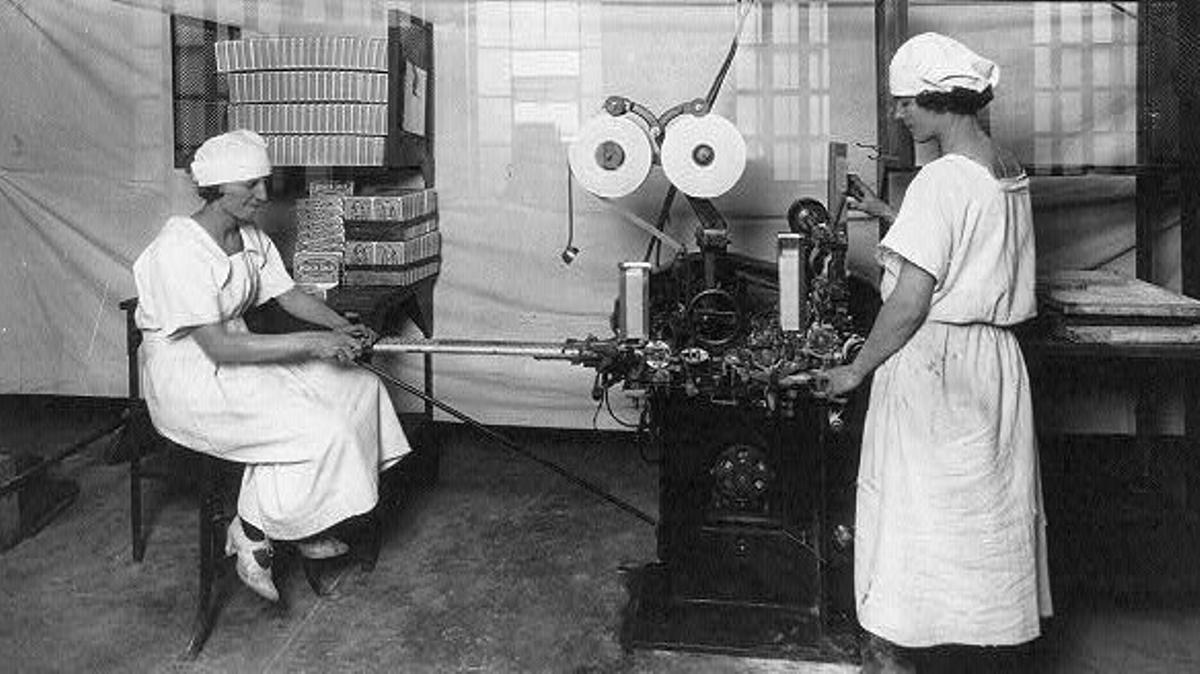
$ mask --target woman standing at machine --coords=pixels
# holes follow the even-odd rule
[[[143,390],[154,426],[165,436],[189,448],[245,464],[237,514],[228,529],[226,552],[237,555],[236,569],[243,582],[269,601],[279,599],[270,572],[271,539],[295,541],[302,555],[317,559],[344,554],[347,545],[323,533],[331,526],[372,509],[377,501],[378,473],[410,450],[385,387],[371,374],[347,365],[374,336],[368,328],[354,325],[295,286],[271,240],[252,221],[267,201],[266,180],[272,170],[263,138],[251,131],[237,130],[208,139],[197,151],[190,170],[205,203],[191,217],[172,217],[133,265],[139,300],[135,321],[142,332]],[[330,330],[276,335],[250,333],[242,316],[248,309],[274,299],[291,315]]]
[[[1051,614],[1042,499],[1028,377],[1020,347],[1010,328],[1036,314],[1034,238],[1028,182],[1017,160],[993,143],[975,115],[990,101],[999,78],[998,66],[947,36],[926,32],[898,48],[888,71],[896,118],[908,128],[915,143],[937,142],[942,156],[923,167],[911,183],[895,220],[887,205],[866,190],[850,206],[894,222],[879,245],[883,304],[867,342],[852,363],[825,371],[817,379],[823,393],[835,397],[854,389],[874,372],[861,452],[856,508],[855,595],[859,622],[870,634],[863,672],[908,672],[936,646],[1009,647],[1028,643],[1040,635],[1040,618]],[[967,657],[979,660],[966,671],[979,671],[983,660],[1016,656],[1019,649],[967,649]]]

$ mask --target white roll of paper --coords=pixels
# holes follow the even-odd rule
[[[638,188],[648,176],[652,159],[652,149],[650,139],[637,123],[626,117],[617,117],[607,114],[601,114],[591,119],[582,126],[576,139],[569,147],[568,158],[573,175],[586,190],[599,196],[613,198],[628,195]]]
[[[692,197],[708,198],[719,196],[734,186],[744,171],[746,159],[746,145],[742,136],[730,121],[712,112],[699,117],[684,113],[667,124],[660,154],[663,170],[670,182],[681,191]]]

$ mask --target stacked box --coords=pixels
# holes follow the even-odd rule
[[[341,198],[336,196],[326,197],[312,197],[297,200],[293,213],[296,225],[296,240],[292,266],[294,281],[303,286],[331,287],[339,282],[345,240]]]
[[[297,252],[294,257],[293,268],[293,278],[298,284],[307,285],[332,287],[338,284],[342,257],[342,253],[322,252],[309,252],[303,253]]]
[[[438,274],[440,270],[440,259],[430,260],[404,269],[392,270],[385,268],[363,268],[347,269],[344,275],[344,283],[349,286],[356,285],[369,285],[374,286],[385,285],[406,286]]]
[[[308,180],[307,189],[309,197],[343,197],[352,196],[354,192],[354,181],[312,178]]]
[[[433,231],[406,241],[377,241],[347,240],[344,245],[344,265],[351,266],[402,266],[436,256],[440,253],[441,235],[439,231]]]
[[[341,70],[387,72],[387,39],[340,36],[279,36],[220,41],[215,43],[216,68],[218,73],[269,70]]]
[[[383,166],[385,138],[342,135],[267,135],[268,153],[273,165],[281,166]]]
[[[334,102],[387,103],[388,76],[383,73],[344,71],[267,71],[263,72],[230,73],[227,77],[230,104],[261,103],[272,103],[282,101],[309,102]]]
[[[229,127],[251,129],[266,137],[271,162],[278,166],[383,166],[387,125],[387,39],[381,38],[314,36],[294,36],[222,41],[214,44],[218,72],[226,75],[230,92]]]
[[[409,285],[438,273],[440,269],[441,234],[438,230],[437,197],[435,190],[428,189],[397,196],[356,196],[343,199],[343,211],[345,236],[343,283],[347,285]]]
[[[296,240],[295,249],[296,253],[340,253],[344,250],[345,236],[343,220],[342,198],[335,196],[325,196],[298,199],[293,210],[296,227]]]
[[[437,195],[435,190],[427,189],[398,196],[368,196],[352,197],[345,200],[344,205],[346,220],[370,222],[404,222],[414,220],[437,212]]]
[[[426,215],[411,221],[395,222],[380,221],[368,222],[346,221],[344,225],[347,241],[408,241],[425,235],[438,230],[438,222],[437,213]]]
[[[393,196],[353,196],[354,184],[348,181],[314,180],[309,183],[309,197],[297,200],[294,211],[297,234],[292,274],[299,286],[319,295],[335,285],[409,285],[438,273],[440,269],[441,234],[438,230],[436,191],[424,190]]]
[[[320,104],[307,103],[285,104],[269,104],[253,103],[231,105],[228,110],[229,125],[234,128],[247,128],[266,135],[290,134],[327,135],[352,135],[381,136],[386,135],[387,119],[387,104],[340,103]]]

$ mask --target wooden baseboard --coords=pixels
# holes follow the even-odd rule
[[[0,394],[0,410],[44,410],[67,409],[98,411],[121,411],[128,405],[129,399],[124,397],[46,394]]]

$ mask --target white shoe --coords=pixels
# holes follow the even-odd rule
[[[330,536],[322,536],[309,540],[299,541],[295,544],[301,555],[309,559],[328,559],[345,555],[349,550],[349,546],[344,542]]]
[[[245,535],[240,517],[235,517],[228,527],[225,551],[227,555],[237,555],[235,568],[240,579],[257,594],[270,601],[275,602],[279,600],[279,594],[273,582],[271,570],[272,548],[269,538],[262,541],[252,541]]]

